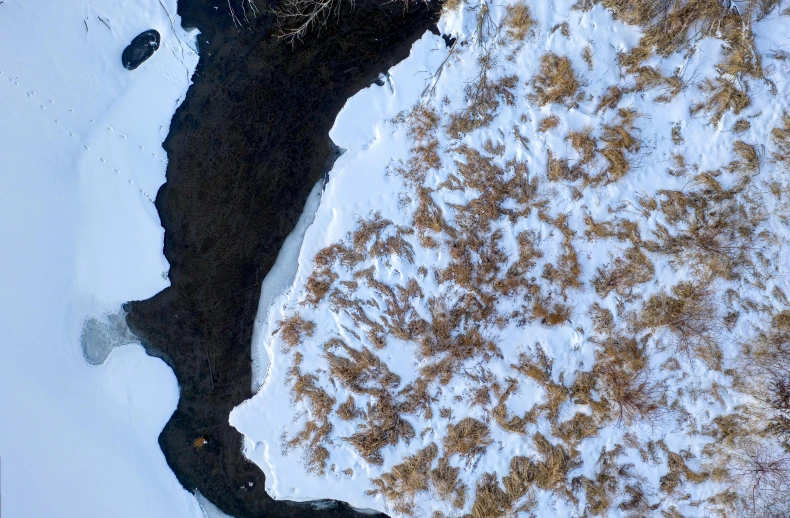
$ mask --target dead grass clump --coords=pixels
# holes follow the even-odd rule
[[[535,484],[538,488],[549,491],[556,491],[560,488],[566,486],[568,473],[573,469],[580,466],[582,462],[576,455],[572,453],[561,445],[552,445],[541,433],[536,433],[533,437],[533,441],[538,452],[542,456],[543,460],[534,463],[534,478]]]
[[[569,132],[566,138],[574,149],[579,153],[580,157],[575,167],[578,167],[589,164],[593,161],[597,148],[597,141],[591,135],[592,131],[592,127],[587,127],[581,130],[573,131]]]
[[[556,157],[550,149],[548,151],[546,175],[550,181],[567,181],[571,182],[581,178],[581,169],[571,168],[567,159]]]
[[[736,134],[740,134],[746,132],[751,128],[751,124],[748,120],[741,118],[736,121],[733,125],[732,129]]]
[[[407,456],[402,462],[394,466],[391,471],[371,480],[375,489],[365,492],[370,495],[381,494],[394,505],[399,512],[410,516],[414,516],[414,498],[418,493],[427,492],[430,488],[431,475],[430,468],[439,451],[437,445],[432,443],[411,456]]]
[[[507,494],[499,484],[495,473],[484,473],[477,482],[475,496],[475,500],[472,507],[471,518],[497,518],[507,516],[510,505],[510,500]]]
[[[528,412],[522,417],[510,415],[508,413],[506,402],[510,395],[514,393],[518,387],[517,381],[509,377],[507,389],[499,396],[497,405],[491,411],[492,416],[499,426],[512,433],[525,434],[527,424],[534,423],[537,417],[537,413],[535,408]]]
[[[289,347],[293,347],[301,343],[303,335],[309,336],[313,336],[316,326],[314,322],[306,320],[298,312],[291,316],[284,318],[278,322],[278,329],[282,339]]]
[[[686,463],[683,457],[677,453],[668,450],[668,464],[669,472],[660,478],[660,490],[668,494],[672,494],[678,486],[686,482],[697,484],[707,481],[710,477],[709,473],[705,472],[696,472],[687,467]]]
[[[642,115],[632,109],[618,109],[618,123],[604,125],[600,139],[604,144],[604,148],[597,150],[608,162],[606,169],[598,175],[590,179],[590,183],[594,185],[605,185],[617,181],[623,177],[630,171],[631,163],[629,155],[638,152],[641,147],[641,141],[634,136],[634,121]]]
[[[545,132],[550,130],[559,126],[560,120],[557,115],[551,115],[543,119],[542,119],[538,126],[538,132]]]
[[[405,180],[413,185],[422,185],[429,170],[441,167],[441,161],[438,151],[438,141],[435,134],[439,126],[440,118],[433,108],[424,104],[419,104],[409,113],[403,112],[397,115],[392,121],[397,124],[404,124],[408,126],[407,134],[412,140],[411,155],[406,164],[396,167],[394,171],[403,176]]]
[[[728,10],[719,0],[690,0],[671,2],[656,2],[649,0],[603,0],[604,6],[612,10],[615,17],[627,23],[642,26],[645,33],[638,46],[655,51],[665,58],[679,49],[691,39],[714,35],[721,25],[722,20],[728,15]]]
[[[374,465],[380,465],[384,462],[381,453],[381,449],[387,446],[395,446],[402,440],[408,443],[415,435],[414,428],[406,421],[401,418],[401,404],[396,403],[389,394],[384,394],[374,403],[369,403],[366,414],[366,422],[358,427],[358,431],[346,439],[366,461]]]
[[[771,130],[771,137],[775,147],[775,149],[772,153],[773,160],[777,163],[782,164],[786,167],[790,167],[790,114],[785,113],[782,118],[783,126],[779,126]]]
[[[604,299],[612,290],[622,297],[629,297],[632,288],[639,284],[652,280],[655,270],[654,265],[638,247],[632,247],[627,250],[622,258],[618,257],[611,264],[599,267],[591,282],[597,294]]]
[[[437,467],[430,472],[431,479],[436,494],[445,501],[451,501],[456,510],[463,508],[465,502],[467,489],[466,485],[458,480],[460,468],[451,466],[446,456],[439,459]]]
[[[683,191],[657,191],[661,198],[660,209],[672,230],[659,223],[653,233],[659,241],[644,242],[647,250],[671,256],[671,262],[677,266],[684,264],[692,265],[699,274],[732,280],[739,278],[745,273],[754,273],[752,254],[757,252],[767,243],[766,236],[757,233],[757,227],[765,217],[758,197],[741,196],[749,179],[745,178],[731,189],[726,189],[708,172],[697,176],[689,188]]]
[[[560,325],[569,321],[572,314],[572,307],[548,299],[546,300],[538,300],[534,302],[532,309],[532,316],[540,321],[543,325],[552,326]]]
[[[359,350],[341,344],[346,356],[341,356],[329,351],[325,355],[331,375],[350,391],[356,394],[366,394],[376,396],[380,396],[386,392],[395,388],[400,384],[400,377],[390,371],[385,363],[380,360],[374,353],[364,346]]]
[[[530,95],[530,100],[540,106],[545,106],[551,103],[563,104],[569,107],[575,106],[578,102],[579,90],[581,85],[577,79],[570,60],[567,56],[559,56],[551,52],[542,56],[540,70],[533,80],[534,93]]]
[[[345,402],[338,406],[336,413],[339,418],[345,421],[351,421],[359,417],[361,414],[360,410],[357,408],[353,396],[349,396]]]
[[[445,456],[457,454],[466,460],[467,464],[471,464],[476,456],[483,454],[492,441],[489,434],[489,427],[484,423],[473,418],[465,418],[458,423],[448,425],[448,432],[444,442],[444,446]]]
[[[562,440],[567,444],[572,445],[577,444],[584,439],[596,435],[599,429],[597,421],[593,416],[577,412],[572,418],[557,425],[552,428],[552,434]]]
[[[677,347],[683,353],[696,355],[707,362],[710,368],[718,369],[721,358],[721,352],[718,345],[718,330],[715,305],[711,298],[711,294],[706,286],[687,282],[682,282],[672,288],[672,295],[661,293],[650,297],[643,306],[640,318],[642,326],[652,329],[665,328],[674,334]]]
[[[740,89],[733,80],[718,77],[714,79],[705,79],[700,86],[700,90],[709,96],[706,101],[694,104],[691,107],[692,116],[703,111],[709,114],[709,122],[714,125],[718,124],[726,111],[731,110],[736,115],[746,108],[750,105],[750,99],[748,93],[748,84],[744,83]]]
[[[683,137],[682,138],[681,127],[678,125],[674,125],[672,128],[672,140],[673,144],[677,146],[682,145],[685,141]]]
[[[584,49],[582,53],[583,58],[588,67],[588,70],[592,71],[594,67],[592,46],[588,44]]]
[[[536,22],[532,17],[529,6],[525,1],[521,0],[506,7],[506,13],[503,24],[510,38],[519,41],[523,41],[533,33]]]
[[[597,105],[593,113],[598,114],[603,109],[615,109],[622,98],[624,93],[619,87],[613,85],[609,87]]]
[[[330,291],[332,284],[338,279],[338,275],[332,271],[328,268],[316,268],[310,275],[307,280],[305,287],[306,292],[305,301],[309,304],[315,307],[323,300]]]
[[[756,147],[739,140],[734,143],[733,150],[739,158],[729,164],[728,169],[733,172],[745,175],[751,175],[759,172],[760,160],[757,152]]]

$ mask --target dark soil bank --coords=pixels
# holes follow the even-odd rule
[[[251,396],[250,343],[261,283],[285,238],[295,224],[309,192],[333,153],[327,134],[346,99],[373,82],[378,74],[407,56],[411,44],[427,30],[435,18],[435,9],[417,3],[404,13],[402,4],[371,0],[357,0],[353,14],[343,14],[340,25],[293,47],[271,38],[271,18],[264,14],[240,30],[234,27],[225,1],[179,0],[179,11],[185,26],[199,28],[200,63],[193,85],[175,116],[164,147],[168,153],[167,182],[158,193],[156,204],[166,233],[164,252],[169,261],[172,286],[149,300],[127,304],[128,322],[150,352],[171,364],[182,388],[178,407],[158,439],[168,463],[186,489],[198,491],[234,517],[335,516],[352,514],[348,507],[340,503],[319,511],[317,506],[273,501],[265,492],[263,471],[242,457],[240,434],[227,423],[230,409]],[[209,443],[199,450],[193,447],[193,440],[205,436]]]

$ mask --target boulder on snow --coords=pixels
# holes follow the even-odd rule
[[[160,40],[160,34],[155,30],[151,29],[144,32],[135,37],[129,45],[124,50],[122,54],[122,62],[124,67],[129,70],[133,70],[149,58],[159,48]]]

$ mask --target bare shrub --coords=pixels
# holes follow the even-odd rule
[[[674,334],[676,345],[681,352],[695,355],[706,361],[710,367],[715,369],[720,367],[721,353],[718,343],[718,331],[716,317],[716,306],[711,299],[711,294],[706,286],[687,282],[682,282],[672,288],[672,295],[661,293],[650,297],[643,306],[640,318],[642,325],[652,329],[665,328]]]
[[[495,59],[491,53],[486,53],[478,59],[479,71],[478,78],[465,86],[465,96],[468,106],[464,109],[451,115],[446,131],[449,136],[457,139],[468,133],[480,128],[486,127],[493,121],[502,100],[509,106],[515,105],[515,95],[513,91],[517,85],[518,77],[513,75],[495,79],[490,78],[496,66]]]
[[[704,275],[735,279],[755,270],[751,256],[765,246],[765,237],[756,232],[757,227],[765,217],[757,198],[740,197],[746,183],[741,183],[730,189],[726,189],[710,174],[704,173],[697,176],[690,189],[682,191],[657,191],[664,198],[660,203],[660,209],[673,231],[658,223],[654,234],[660,242],[645,242],[645,247],[648,251],[671,255],[676,263],[694,264]]]
[[[354,4],[353,0],[349,1],[347,5],[344,0],[287,0],[279,3],[274,12],[281,31],[279,37],[291,43],[301,40],[308,32],[315,30],[321,30],[333,17],[338,18],[344,8],[353,9]]]
[[[729,466],[729,471],[736,491],[741,497],[744,510],[753,516],[784,517],[790,510],[790,452],[780,447],[765,445],[753,440],[742,441],[736,449]]]
[[[645,254],[637,247],[628,248],[623,257],[617,257],[612,263],[598,268],[591,282],[598,295],[605,298],[613,290],[622,297],[628,297],[632,288],[639,284],[651,281],[656,271],[653,264]]]
[[[534,93],[530,95],[530,100],[540,106],[544,106],[553,103],[563,104],[570,107],[577,104],[580,84],[576,76],[569,58],[565,56],[559,56],[551,52],[544,55],[541,59],[540,71],[533,80]]]
[[[747,349],[748,354],[745,361],[745,365],[754,395],[767,406],[768,411],[766,431],[784,441],[790,441],[790,311],[784,310],[773,315],[771,328],[767,331],[759,334],[754,344]]]

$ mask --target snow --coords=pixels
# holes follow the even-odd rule
[[[304,355],[299,369],[317,376],[319,385],[341,404],[350,393],[329,376],[323,343],[337,337],[356,348],[372,345],[352,332],[356,325],[346,313],[332,310],[326,299],[315,308],[304,302],[306,281],[314,269],[315,253],[340,240],[375,212],[399,225],[410,225],[416,201],[402,202],[398,194],[410,191],[401,176],[390,173],[392,165],[407,160],[412,143],[404,126],[391,120],[422,100],[442,115],[465,107],[463,86],[475,80],[484,45],[478,45],[477,10],[463,4],[458,12],[445,12],[439,24],[441,32],[458,36],[457,52],[435,76],[450,52],[441,38],[427,33],[413,45],[409,58],[389,70],[390,85],[368,87],[347,101],[329,136],[346,151],[335,163],[313,221],[304,234],[293,284],[273,302],[260,305],[258,334],[253,343],[253,357],[269,358],[265,379],[257,394],[234,409],[229,420],[245,437],[244,453],[266,472],[267,491],[276,499],[302,500],[331,498],[343,500],[356,507],[395,512],[383,496],[368,493],[373,479],[432,442],[440,444],[446,435],[447,419],[404,415],[417,432],[413,440],[382,449],[383,465],[367,463],[344,438],[354,434],[357,424],[331,417],[331,438],[322,444],[330,454],[325,474],[308,472],[302,446],[288,450],[283,442],[299,433],[312,412],[308,403],[293,401],[289,376],[294,351]],[[608,86],[629,83],[618,72],[617,53],[635,47],[641,34],[638,28],[613,20],[611,13],[598,4],[588,13],[569,9],[573,2],[530,3],[538,33],[524,44],[498,46],[496,78],[517,73],[516,106],[501,105],[492,124],[468,134],[460,141],[479,150],[488,139],[507,148],[500,162],[513,158],[526,161],[531,174],[545,175],[547,149],[572,158],[574,150],[565,139],[566,132],[597,124],[604,116],[593,111]],[[704,97],[694,85],[667,104],[654,103],[657,90],[627,94],[620,104],[646,115],[635,123],[643,143],[636,166],[620,181],[575,195],[568,186],[543,181],[541,194],[548,198],[550,215],[570,214],[586,284],[597,268],[623,252],[621,243],[606,246],[583,240],[586,213],[596,221],[611,221],[615,206],[638,210],[639,194],[655,198],[659,189],[684,189],[691,178],[666,175],[674,152],[680,151],[703,172],[729,165],[734,140],[768,144],[767,132],[778,124],[790,94],[787,63],[764,58],[769,50],[787,44],[782,17],[774,14],[754,26],[767,73],[779,92],[770,96],[766,82],[750,81],[752,105],[737,116],[728,111],[719,125],[711,125],[705,115],[689,116],[690,105]],[[509,325],[495,333],[505,361],[488,365],[500,380],[513,371],[509,366],[521,352],[535,352],[538,343],[564,372],[567,387],[579,372],[592,369],[595,346],[590,340],[589,291],[574,292],[572,325],[548,327],[534,321],[523,327]],[[687,434],[688,422],[668,421],[655,423],[638,422],[629,428],[610,425],[578,445],[583,464],[568,477],[583,475],[593,478],[601,450],[623,443],[626,431],[643,441],[661,439],[674,453],[686,449],[699,459],[702,449],[712,438]],[[674,389],[682,386],[698,393],[680,398],[678,404],[702,425],[751,400],[733,389],[719,401],[698,395],[716,384],[730,385],[725,376],[697,360],[680,359],[681,373],[665,380]],[[590,97],[572,109],[555,104],[541,108],[526,100],[543,54],[548,51],[569,56]],[[439,291],[430,274],[423,279],[417,270],[420,265],[441,268],[449,263],[447,248],[425,249],[411,235],[415,255],[413,264],[396,255],[383,259],[366,258],[360,267],[373,266],[376,280],[403,287],[407,279],[418,279],[426,294]],[[471,467],[455,457],[451,464],[461,468],[461,479],[472,492],[482,473],[507,474],[512,455],[537,455],[531,441],[491,424],[493,444]],[[723,489],[715,481],[682,487],[692,498],[685,502],[657,492],[666,467],[649,463],[633,451],[622,455],[655,491],[649,498],[666,511],[674,506],[685,516],[704,515],[706,507],[693,504]],[[722,41],[707,37],[697,42],[695,53],[678,52],[660,61],[655,55],[646,63],[669,75],[677,71],[693,84],[716,75],[714,66],[722,54]],[[468,202],[480,193],[441,190],[438,186],[447,179],[459,144],[438,129],[442,168],[429,172],[428,182],[445,218],[454,218],[448,204]],[[528,228],[537,232],[545,255],[534,272],[559,254],[562,236],[534,214],[511,224],[505,217],[499,224],[514,253],[517,233]],[[415,344],[391,338],[376,354],[401,380],[401,389],[418,376],[421,365]],[[657,280],[640,285],[639,294],[647,298],[691,277],[692,265],[671,266],[666,257],[653,254]],[[453,423],[466,416],[488,421],[481,407],[467,404],[468,386],[455,379],[431,406],[453,408]],[[314,334],[289,351],[277,333],[277,322],[297,312],[317,325]],[[544,389],[528,379],[508,401],[509,413],[520,414],[545,398]],[[534,511],[537,516],[579,516],[582,508],[541,491]],[[471,494],[462,510],[455,510],[428,491],[416,495],[417,516],[471,511]],[[733,284],[742,295],[761,300],[774,285],[790,290],[787,276],[778,276],[765,289]],[[732,336],[745,339],[761,326],[759,319],[744,314]],[[767,205],[768,227],[781,236],[788,235],[775,207]],[[538,134],[537,123],[552,112],[561,118],[560,129]],[[739,354],[737,339],[721,345],[725,364],[734,366]],[[728,130],[739,116],[752,120],[751,130],[739,136]],[[673,124],[679,124],[687,144],[675,149],[669,135]],[[493,24],[502,20],[505,11],[502,5],[487,3]],[[650,362],[656,367],[674,356],[669,350],[654,352]],[[561,422],[585,407],[569,402],[562,408]],[[639,223],[644,234],[662,220],[655,214]],[[593,49],[594,68],[589,71],[581,52],[589,44]],[[782,178],[778,169],[766,164],[762,171],[765,180]],[[552,436],[550,425],[541,420],[529,430]],[[567,38],[550,28],[567,20],[571,34]],[[773,257],[780,273],[790,268],[787,257]],[[414,301],[416,311],[427,316],[426,296]],[[375,300],[377,294],[361,285],[357,296]],[[528,147],[519,144],[515,131],[531,139]],[[355,395],[360,409],[374,398]],[[616,300],[609,295],[602,304],[615,311]],[[352,278],[343,268],[333,268],[343,281]],[[698,459],[689,463],[689,468],[700,469]],[[616,110],[609,110],[606,121],[612,120]],[[719,181],[732,182],[725,173]]]
[[[107,324],[118,318],[121,303],[149,297],[168,286],[162,228],[152,199],[165,179],[166,155],[161,145],[169,130],[170,120],[185,94],[199,57],[190,49],[197,33],[180,30],[177,12],[176,0],[128,0],[121,2],[98,0],[41,3],[7,0],[0,5],[0,177],[0,327],[3,331],[0,349],[0,451],[3,473],[3,518],[114,516],[119,517],[203,517],[196,498],[181,487],[158,448],[157,437],[177,405],[179,390],[173,371],[160,360],[147,356],[140,344],[129,344],[123,326],[105,336],[123,347],[93,350],[91,366],[79,345],[86,321]],[[121,51],[140,32],[152,28],[161,32],[162,46],[145,64],[131,73],[121,66]]]

